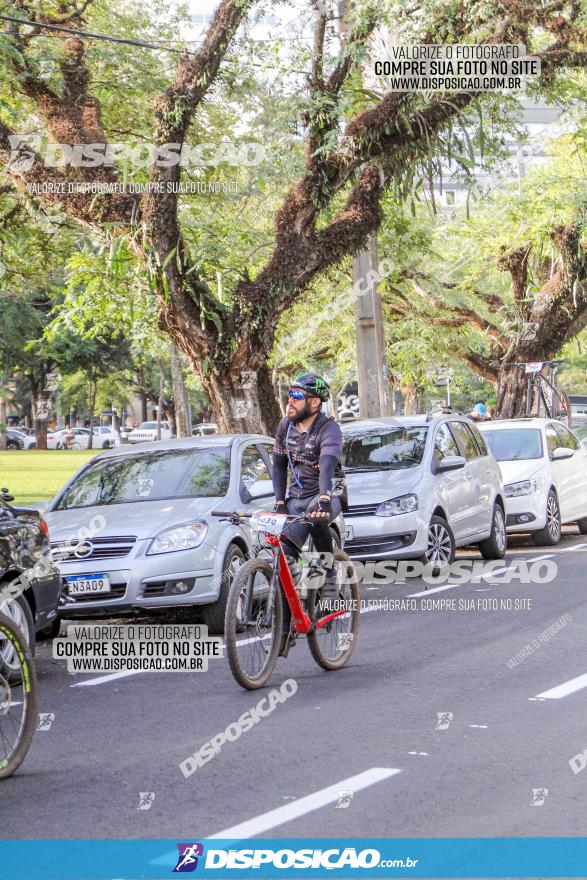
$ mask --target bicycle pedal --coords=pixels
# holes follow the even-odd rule
[[[283,645],[281,648],[278,656],[286,658],[292,646],[295,645],[296,639],[290,632],[287,636]]]

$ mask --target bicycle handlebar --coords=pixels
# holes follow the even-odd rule
[[[563,360],[546,360],[544,361],[538,361],[544,366],[555,366],[560,365],[566,362]],[[515,367],[526,367],[530,363],[538,363],[536,362],[511,362],[510,366]]]
[[[212,511],[211,514],[212,516],[223,517],[229,517],[250,518],[253,514],[248,512],[242,511]]]
[[[211,516],[222,517],[232,519],[239,518],[237,519],[251,518],[253,514],[252,512],[238,511],[212,511]],[[289,514],[285,514],[290,521],[302,521],[307,519],[306,512],[301,512],[303,513],[295,515]]]

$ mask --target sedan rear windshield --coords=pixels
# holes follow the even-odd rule
[[[76,477],[60,498],[54,509],[58,510],[166,499],[223,496],[229,488],[229,449],[222,447],[213,449],[166,450],[116,457],[109,457],[96,461]]]
[[[543,451],[541,433],[537,428],[514,428],[516,429],[483,430],[482,434],[497,461],[533,460],[543,458]]]
[[[387,429],[372,430],[359,433],[353,431],[343,437],[343,466],[346,471],[383,470],[395,470],[416,467],[422,462],[429,427],[416,426],[414,427],[395,427]]]

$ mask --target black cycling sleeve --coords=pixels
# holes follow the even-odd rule
[[[277,501],[285,500],[286,496],[288,461],[287,455],[274,452],[273,457],[273,465],[272,474],[274,494]]]
[[[339,460],[338,456],[327,454],[321,454],[319,461],[319,487],[322,494],[330,493],[332,489],[332,482],[337,464],[338,464]]]

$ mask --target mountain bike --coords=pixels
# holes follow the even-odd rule
[[[229,665],[234,678],[243,688],[251,690],[262,687],[267,681],[275,668],[282,643],[283,598],[291,610],[291,625],[283,647],[285,657],[300,636],[305,635],[313,658],[324,670],[338,670],[347,663],[355,646],[359,622],[360,594],[354,567],[346,554],[338,548],[333,555],[339,597],[327,602],[320,599],[318,566],[309,566],[306,579],[301,571],[293,572],[290,565],[291,555],[287,536],[282,534],[287,523],[307,520],[305,513],[295,516],[270,512],[216,512],[212,515],[226,518],[236,525],[249,518],[251,530],[257,534],[258,551],[270,551],[264,557],[259,555],[240,566],[231,586],[225,614],[225,639]]]
[[[15,661],[11,669],[17,668],[18,675],[12,677],[10,681],[0,670],[0,779],[10,776],[16,771],[26,755],[31,744],[37,716],[36,712],[37,702],[37,684],[36,675],[31,655],[25,639],[21,632],[8,617],[0,614],[0,646],[7,641],[13,646]]]
[[[551,360],[542,362],[513,362],[512,366],[524,368],[527,377],[526,400],[526,417],[540,417],[553,418],[566,423],[568,427],[572,427],[572,417],[570,400],[566,391],[557,384],[556,377],[562,361]]]

